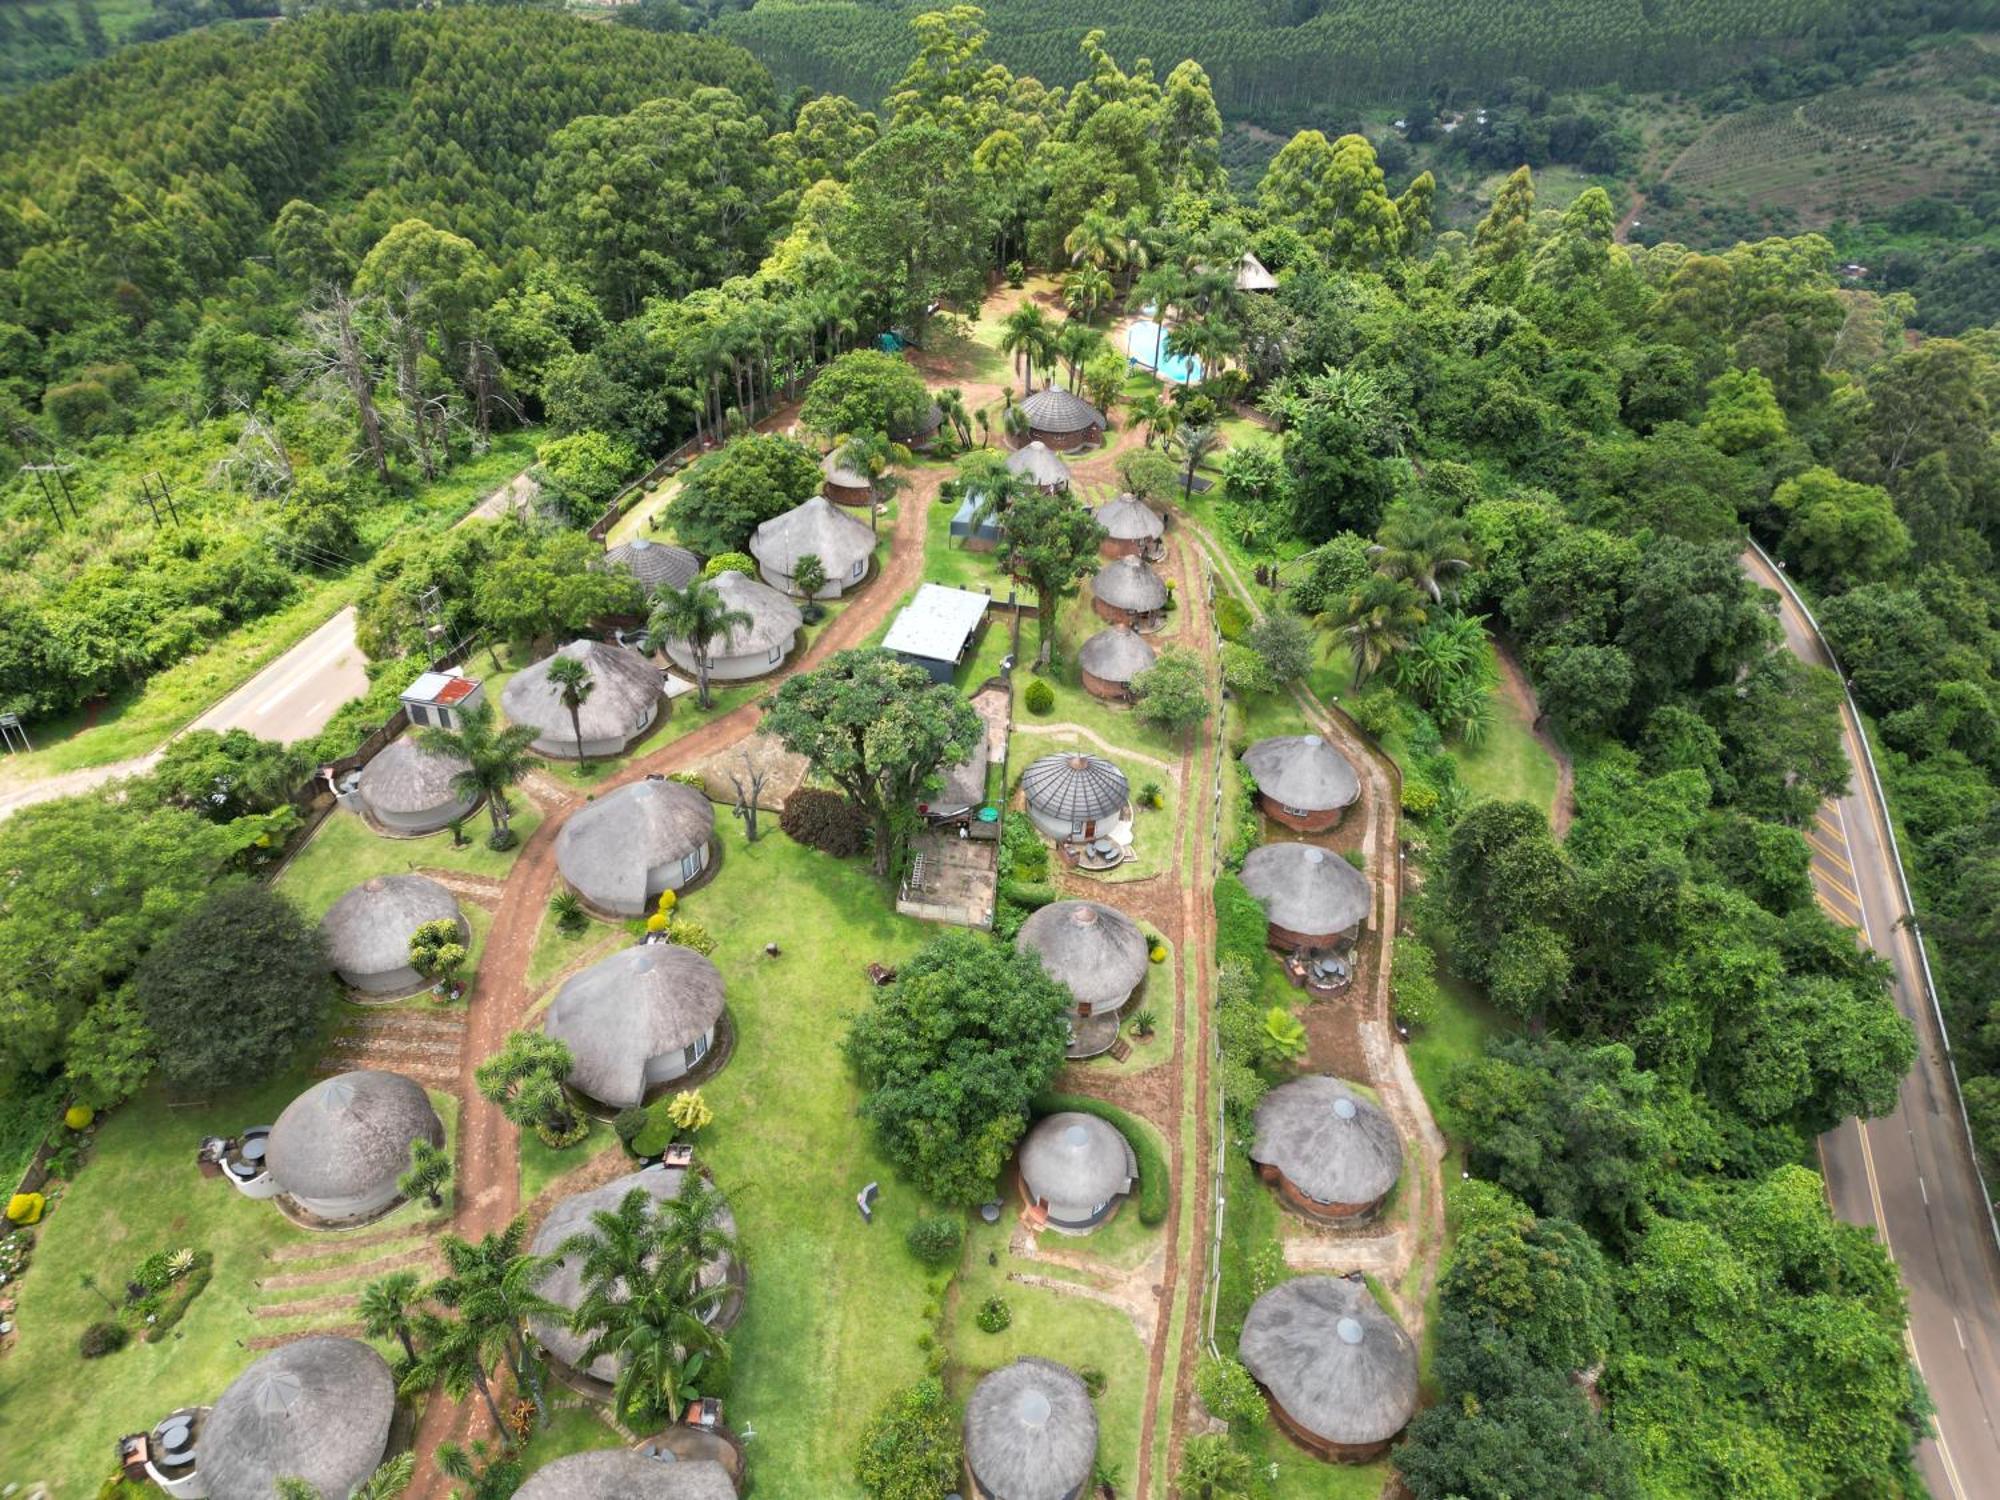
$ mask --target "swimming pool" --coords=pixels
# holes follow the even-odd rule
[[[1148,319],[1134,322],[1127,331],[1127,352],[1130,360],[1172,382],[1185,385],[1199,382],[1202,378],[1202,367],[1199,359],[1173,350],[1171,335],[1165,335],[1157,322]]]

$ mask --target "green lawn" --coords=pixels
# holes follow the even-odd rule
[[[1175,852],[1173,837],[1175,810],[1180,793],[1175,773],[1115,752],[1106,756],[1100,747],[1069,733],[1058,731],[1052,733],[1018,732],[1011,769],[1015,779],[1034,760],[1050,754],[1077,751],[1104,756],[1125,773],[1134,799],[1133,851],[1139,856],[1111,872],[1090,877],[1093,881],[1111,885],[1149,878],[1169,869]],[[1163,805],[1157,809],[1136,806],[1140,791],[1150,784],[1159,787]]]
[[[1442,1105],[1445,1082],[1454,1064],[1479,1058],[1490,1035],[1509,1029],[1508,1019],[1496,1012],[1475,987],[1454,975],[1441,962],[1438,977],[1443,1000],[1437,1020],[1414,1031],[1407,1047],[1411,1068],[1434,1114],[1443,1125],[1444,1113]]]
[[[928,505],[926,519],[924,576],[927,581],[978,591],[987,590],[1003,601],[1015,586],[1000,564],[1001,552],[973,550],[961,546],[950,534],[950,523],[956,507],[942,502]],[[1024,585],[1019,587],[1022,598],[1030,598],[1030,592]]]
[[[633,941],[624,924],[592,919],[581,932],[571,935],[561,931],[545,910],[539,918],[526,977],[530,992],[538,991],[552,982],[558,973],[578,961],[602,957]]]
[[[579,1452],[627,1446],[625,1438],[605,1420],[603,1407],[580,1398],[559,1396],[548,1425],[535,1434],[519,1454],[524,1477],[556,1460]]]
[[[515,848],[498,854],[486,846],[489,819],[484,807],[467,823],[467,844],[454,849],[449,830],[417,839],[388,838],[374,832],[360,815],[335,810],[280,876],[278,887],[297,902],[310,918],[317,919],[351,888],[377,875],[402,874],[423,869],[441,869],[500,879],[510,871],[520,846],[539,825],[542,815],[531,799],[518,790],[509,798],[515,808],[511,824],[519,839]]]
[[[664,540],[672,535],[671,528],[649,524],[670,504],[680,487],[682,477],[676,474],[666,478],[623,514],[613,525],[606,537],[606,548],[619,546],[643,534]]]
[[[585,1141],[561,1150],[552,1150],[544,1146],[532,1130],[521,1132],[519,1143],[520,1178],[520,1201],[524,1206],[534,1201],[556,1179],[584,1165],[600,1151],[619,1148],[611,1127],[607,1122],[592,1120]]]
[[[1104,702],[1082,689],[1076,656],[1083,643],[1105,626],[1084,596],[1087,582],[1058,611],[1053,627],[1055,634],[1054,659],[1048,672],[1037,673],[1031,669],[1039,641],[1040,619],[1024,621],[1022,637],[1023,670],[1016,675],[1016,723],[1073,723],[1094,731],[1110,743],[1132,749],[1177,766],[1182,751],[1176,738],[1141,720],[1131,708]],[[1022,699],[1027,683],[1037,677],[1048,682],[1055,694],[1054,707],[1045,715],[1029,715]],[[1175,635],[1150,637],[1156,649],[1177,643]]]

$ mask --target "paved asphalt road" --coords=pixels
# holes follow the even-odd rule
[[[1975,1172],[1937,1020],[1924,986],[1921,960],[1908,929],[1883,808],[1876,802],[1853,715],[1843,709],[1843,732],[1853,770],[1849,795],[1826,802],[1807,832],[1817,897],[1827,914],[1856,932],[1893,966],[1895,1003],[1915,1026],[1919,1053],[1892,1115],[1863,1123],[1852,1119],[1820,1139],[1820,1153],[1830,1201],[1841,1219],[1875,1228],[1897,1262],[1909,1298],[1911,1353],[1936,1405],[1935,1437],[1918,1452],[1924,1476],[1937,1500],[1969,1500],[2000,1495],[2000,1259],[1985,1197]],[[1823,643],[1763,560],[1750,551],[1743,562],[1751,578],[1779,593],[1784,634],[1795,655],[1816,665],[1832,665]]]
[[[356,610],[348,606],[189,725],[189,729],[208,729],[220,732],[241,728],[265,739],[290,744],[318,733],[342,704],[367,692],[366,659],[356,643]]]

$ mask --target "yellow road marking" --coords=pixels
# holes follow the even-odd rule
[[[1855,873],[1852,866],[1842,855],[1808,833],[1805,836],[1808,846],[1835,864],[1851,877]]]
[[[1835,906],[1823,893],[1815,890],[1815,898],[1827,914],[1840,925],[1857,930],[1859,925],[1852,917]]]
[[[1815,870],[1814,875],[1835,893],[1843,897],[1858,910],[1862,907],[1859,895],[1830,873],[1823,870]]]

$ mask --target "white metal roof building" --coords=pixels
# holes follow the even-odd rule
[[[883,642],[884,648],[927,670],[936,682],[949,682],[965,654],[992,599],[986,594],[929,583],[922,584],[913,600],[898,613]]]

